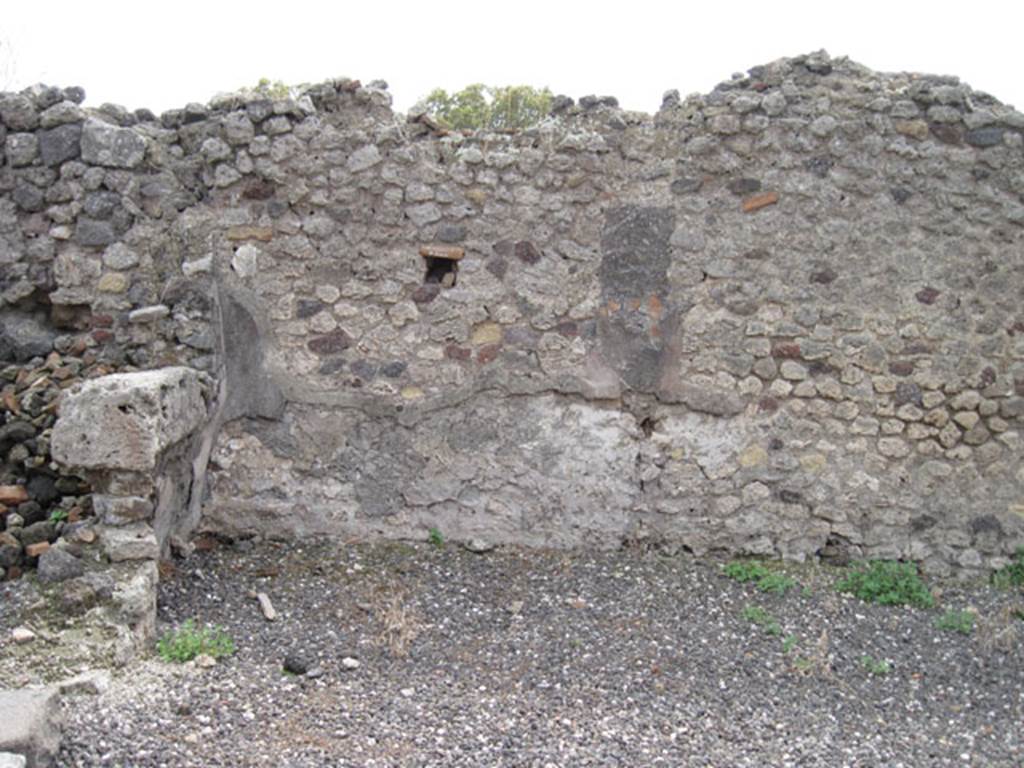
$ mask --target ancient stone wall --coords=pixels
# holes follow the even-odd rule
[[[424,537],[434,527],[451,539],[564,546],[648,542],[693,550],[784,556],[907,558],[937,572],[997,568],[1024,539],[1024,309],[1024,116],[950,78],[878,74],[843,59],[816,54],[758,67],[703,96],[668,96],[654,117],[624,112],[608,99],[559,100],[553,117],[537,128],[509,135],[444,133],[423,116],[394,116],[383,89],[342,80],[313,87],[298,99],[274,102],[236,95],[156,117],[112,107],[82,111],[75,90],[40,89],[0,98],[2,343],[13,398],[18,372],[47,362],[89,373],[187,364],[219,381],[212,454],[201,501],[205,526],[228,532]],[[7,461],[3,483],[28,482],[18,462]]]

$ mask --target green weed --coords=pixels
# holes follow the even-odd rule
[[[754,624],[763,628],[766,633],[773,636],[781,635],[782,631],[781,627],[777,621],[763,608],[759,606],[748,605],[743,608],[741,613],[742,617]]]
[[[221,627],[209,627],[197,628],[194,621],[189,619],[176,630],[165,634],[157,643],[157,650],[162,659],[169,662],[187,662],[202,654],[208,655],[216,659],[232,655],[236,650],[234,642]]]
[[[995,587],[1002,589],[1010,589],[1014,587],[1024,587],[1024,547],[1019,547],[1016,552],[1013,562],[997,571],[992,576],[992,582]]]
[[[970,611],[949,609],[942,616],[936,619],[935,626],[941,630],[957,632],[964,635],[969,635],[973,632],[975,624],[975,614]]]
[[[429,530],[428,539],[431,544],[437,547],[443,547],[445,540],[439,529],[434,527]]]
[[[796,582],[785,574],[772,570],[757,562],[743,561],[732,561],[723,568],[725,575],[741,583],[752,583],[762,592],[784,595],[791,588],[796,586]]]
[[[879,676],[886,676],[891,670],[891,666],[888,661],[881,659],[875,659],[870,655],[866,654],[861,657],[861,666],[872,675]]]
[[[931,608],[935,601],[920,577],[914,563],[875,560],[859,566],[847,576],[836,582],[836,589],[841,592],[851,594],[862,600],[887,605],[911,605],[923,608]]]
[[[49,521],[55,524],[67,519],[69,516],[68,510],[61,508],[56,508],[51,513],[49,517]]]
[[[794,649],[798,642],[798,639],[796,635],[790,634],[783,639],[782,644],[782,649],[784,653],[788,654]]]

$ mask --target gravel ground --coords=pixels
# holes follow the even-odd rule
[[[943,586],[937,610],[879,607],[838,595],[830,588],[837,572],[820,566],[788,570],[802,585],[782,598],[724,578],[718,564],[631,550],[611,553],[500,550],[478,555],[451,545],[285,545],[244,543],[193,554],[162,580],[160,619],[166,629],[190,618],[223,626],[237,644],[237,653],[212,667],[167,664],[150,657],[116,673],[112,687],[100,697],[67,697],[61,766],[1021,766],[1024,760],[1024,623],[1012,615],[1024,596],[983,587]],[[939,630],[934,623],[946,608],[977,610],[978,626],[970,636]],[[760,607],[777,622],[779,631],[751,622],[748,606]],[[267,592],[280,616],[267,623],[254,596]],[[284,658],[311,671],[299,676],[282,670]]]

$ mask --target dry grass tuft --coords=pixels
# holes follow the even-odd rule
[[[374,601],[373,613],[381,627],[377,639],[378,644],[387,648],[392,656],[403,657],[407,654],[410,646],[420,632],[422,625],[415,607],[411,605],[404,589],[392,583],[380,593]]]

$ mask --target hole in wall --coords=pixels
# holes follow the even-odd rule
[[[457,270],[457,261],[453,259],[425,256],[426,270],[424,280],[424,284],[439,284],[444,287],[452,287],[456,284]]]

